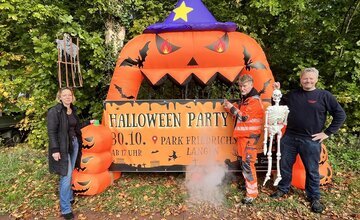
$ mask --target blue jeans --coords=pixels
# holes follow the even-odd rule
[[[281,140],[281,159],[280,164],[282,180],[279,182],[278,189],[286,193],[289,191],[292,178],[292,168],[295,162],[297,154],[300,154],[300,156],[305,168],[306,174],[305,190],[309,200],[320,199],[320,185],[319,164],[321,148],[321,144],[317,141],[313,141],[309,139],[285,135]]]
[[[73,192],[71,187],[72,173],[74,169],[77,156],[79,147],[79,145],[76,137],[72,138],[73,152],[70,154],[68,154],[68,171],[66,176],[61,176],[60,179],[59,187],[60,201],[60,209],[62,214],[67,214],[71,212],[72,212],[70,200],[71,202],[73,199]]]

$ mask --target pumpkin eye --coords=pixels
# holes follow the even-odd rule
[[[92,159],[95,157],[91,156],[89,157],[87,157],[82,159],[82,163],[86,164],[87,163]]]
[[[88,185],[91,181],[89,180],[90,181],[78,182],[77,182],[79,185],[84,186]]]
[[[160,54],[166,55],[174,52],[179,49],[181,48],[172,44],[168,41],[158,35],[156,35],[156,45],[158,50]]]
[[[327,171],[327,176],[331,176],[331,172],[332,172],[329,168],[328,166]]]
[[[84,138],[87,142],[92,142],[93,141],[93,137],[88,137]]]
[[[206,48],[207,48],[218,53],[222,53],[226,51],[228,49],[229,43],[229,38],[226,32],[222,37],[213,43],[207,46]]]

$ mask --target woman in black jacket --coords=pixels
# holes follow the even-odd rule
[[[73,219],[74,217],[71,206],[74,200],[71,185],[72,171],[80,165],[82,140],[80,128],[81,126],[79,119],[76,113],[76,107],[72,104],[75,100],[74,94],[71,88],[61,88],[57,94],[57,99],[59,103],[48,110],[47,119],[47,128],[49,140],[49,153],[48,157],[49,163],[49,172],[60,175],[59,191],[60,203],[60,207],[62,215],[65,219]]]

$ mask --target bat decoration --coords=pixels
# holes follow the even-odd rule
[[[264,93],[265,93],[267,87],[269,86],[271,79],[270,79],[264,83],[263,89],[259,91],[259,93],[260,95]]]
[[[143,64],[147,55],[147,53],[149,49],[149,45],[150,41],[148,41],[141,50],[139,50],[140,57],[139,55],[135,60],[129,57],[124,60],[123,61],[120,65],[121,66],[133,66],[135,65],[139,67],[137,68],[143,68]]]
[[[258,61],[257,60],[254,64],[252,60],[251,61],[251,57],[250,53],[247,50],[245,46],[244,49],[244,61],[246,66],[246,70],[250,71],[251,68],[258,69],[266,69],[266,66],[262,63]]]
[[[133,96],[129,96],[125,95],[122,91],[122,88],[119,86],[115,84],[114,84],[116,89],[117,89],[120,94],[122,98],[132,99],[136,98]]]

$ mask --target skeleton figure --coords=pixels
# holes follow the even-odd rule
[[[289,111],[288,107],[283,105],[281,106],[279,105],[282,95],[280,90],[276,89],[273,92],[272,98],[275,103],[275,105],[268,107],[265,113],[265,124],[264,128],[265,132],[264,137],[264,154],[267,155],[268,161],[268,168],[266,176],[263,185],[265,185],[270,178],[272,166],[272,143],[275,135],[277,135],[277,151],[276,155],[277,163],[277,177],[274,182],[274,186],[277,186],[281,179],[280,168],[280,161],[281,157],[280,146],[280,140],[282,136],[282,132],[281,130],[287,123],[287,119]],[[269,148],[267,148],[267,144],[268,136],[270,137],[269,144]]]

